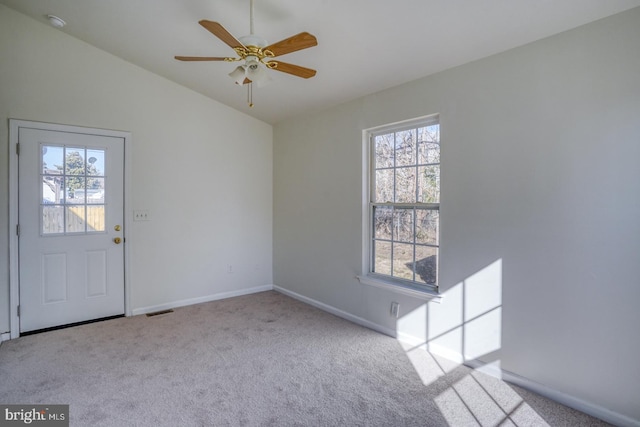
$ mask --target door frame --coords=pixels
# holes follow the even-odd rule
[[[33,121],[9,119],[9,145],[10,149],[9,164],[9,281],[10,323],[10,340],[20,337],[20,320],[18,315],[19,295],[19,240],[17,229],[19,220],[18,175],[19,159],[17,148],[20,127],[49,131],[56,131],[87,134],[123,138],[124,142],[124,207],[123,211],[124,225],[124,282],[125,316],[132,316],[130,300],[131,290],[129,268],[129,243],[126,239],[131,225],[130,205],[131,149],[132,137],[130,132]]]

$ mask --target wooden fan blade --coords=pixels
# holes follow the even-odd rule
[[[275,64],[275,66],[269,66],[269,68],[275,70],[290,74],[307,79],[316,75],[316,70],[311,69],[295,65],[273,60],[275,61],[269,61],[269,64]]]
[[[239,41],[225,29],[222,25],[217,22],[205,20],[200,20],[199,24],[232,48],[245,48],[240,41]]]
[[[273,44],[263,49],[268,50],[272,52],[275,57],[279,56],[300,50],[312,47],[317,45],[317,39],[312,35],[307,32],[303,32]]]
[[[202,57],[182,56],[175,56],[174,58],[181,61],[230,61],[234,59],[232,58],[220,57]]]

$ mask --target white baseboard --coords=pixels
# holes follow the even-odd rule
[[[502,369],[494,365],[487,364],[483,362],[475,360],[467,360],[464,364],[472,368],[515,385],[519,386],[567,406],[600,419],[614,425],[624,427],[640,427],[640,420],[636,420],[605,408],[556,390],[521,376]]]
[[[256,293],[273,290],[273,285],[265,285],[251,288],[219,293],[195,298],[180,300],[162,304],[151,306],[137,308],[132,310],[132,315],[138,315],[185,306],[218,300]]]
[[[464,364],[474,369],[529,390],[542,396],[617,426],[624,427],[640,427],[640,421],[615,412],[600,406],[561,392],[518,375],[504,370],[494,365],[488,364],[475,360],[464,360],[463,355],[458,352],[433,343],[425,343],[425,340],[387,328],[334,307],[273,284],[273,290],[281,293],[347,320],[397,339],[414,347],[418,347],[457,363]]]
[[[8,332],[6,333],[4,333],[0,334],[0,342],[6,341],[10,340],[10,333]]]
[[[389,336],[396,337],[395,331],[377,324],[334,307],[286,289],[275,285],[273,285],[273,290],[281,293],[325,311],[342,318]]]

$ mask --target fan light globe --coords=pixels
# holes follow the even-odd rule
[[[253,56],[248,56],[246,59],[245,65],[247,70],[256,70],[258,69],[260,64],[257,58]]]
[[[263,87],[271,81],[271,78],[263,65],[256,62],[247,65],[246,72],[246,77],[254,83],[256,83],[259,88]]]
[[[229,75],[235,82],[236,84],[241,85],[243,84],[246,76],[246,72],[244,66],[239,66],[233,70]]]

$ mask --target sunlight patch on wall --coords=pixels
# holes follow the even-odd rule
[[[465,323],[464,328],[464,333],[463,352],[464,360],[470,360],[479,359],[501,348],[501,307],[496,308],[475,319]]]
[[[502,260],[499,259],[471,276],[464,280],[464,317],[466,321],[482,315],[497,307],[500,307],[502,303]]]
[[[493,352],[498,351],[501,347],[502,300],[502,260],[499,259],[475,273],[445,292],[445,296],[442,304],[428,304],[427,310],[428,316],[426,321],[428,332],[426,339],[429,348],[435,351],[456,354],[460,361],[476,359]]]
[[[526,403],[524,399],[506,383],[493,376],[500,373],[499,352],[501,348],[502,316],[502,259],[498,259],[465,279],[443,293],[444,297],[441,304],[428,303],[421,305],[397,320],[396,328],[404,351],[424,385],[428,386],[442,380],[451,384],[433,400],[449,425],[511,425],[532,424],[538,426],[549,426],[542,417]],[[479,360],[483,366],[474,371],[460,363]]]
[[[399,337],[412,345],[411,350],[427,350],[459,363],[484,358],[489,360],[482,361],[492,363],[499,369],[498,353],[501,347],[502,313],[502,260],[498,259],[465,279],[443,293],[443,301],[439,304],[429,303],[423,304],[398,319],[396,329]],[[414,365],[429,363],[422,360],[417,351],[405,351]],[[424,383],[432,376],[419,373]]]
[[[462,362],[463,347],[464,303],[464,287],[462,282],[457,284],[445,292],[443,300],[441,304],[427,304],[428,314],[423,321],[427,324],[428,334],[425,339],[429,349],[437,350],[439,353],[459,362]]]

